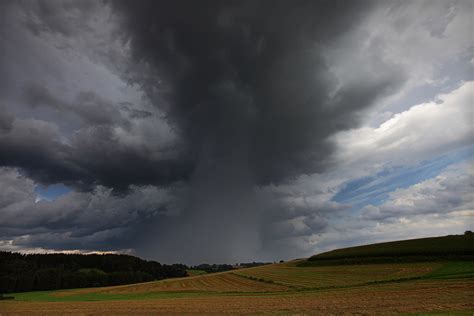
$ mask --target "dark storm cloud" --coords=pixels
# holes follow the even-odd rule
[[[55,125],[43,121],[32,119],[17,119],[12,122],[8,118],[8,113],[0,116],[10,128],[0,132],[0,165],[21,167],[27,175],[42,183],[56,183],[61,182],[82,189],[90,188],[96,184],[102,184],[120,190],[125,190],[132,184],[167,184],[187,177],[188,167],[182,160],[174,159],[175,153],[174,148],[164,149],[156,155],[153,150],[139,146],[122,144],[113,131],[113,127],[106,125],[90,126],[75,132],[68,143],[63,142]]]
[[[327,138],[339,131],[356,126],[362,113],[379,97],[400,83],[400,73],[340,86],[320,51],[348,32],[371,9],[368,2],[301,1],[294,3],[283,1],[214,1],[198,2],[190,1],[164,2],[160,1],[122,2],[109,2],[121,17],[123,41],[129,43],[133,60],[126,65],[133,66],[122,76],[131,82],[139,84],[152,102],[160,107],[179,136],[180,142],[170,150],[176,154],[159,162],[146,158],[151,154],[142,148],[130,148],[119,143],[112,132],[113,127],[127,125],[118,108],[92,92],[80,92],[74,101],[66,101],[55,95],[44,86],[32,83],[24,91],[26,102],[35,107],[41,106],[78,116],[89,127],[79,131],[68,145],[41,139],[36,146],[25,138],[18,143],[4,135],[4,143],[8,145],[9,153],[0,158],[2,165],[19,166],[41,181],[80,181],[124,188],[131,184],[163,184],[189,178],[205,162],[211,169],[201,173],[212,173],[213,163],[217,171],[229,168],[248,174],[249,183],[266,184],[320,171],[329,165],[333,147]],[[36,33],[48,32],[75,37],[91,28],[83,19],[98,5],[90,3],[36,1],[25,6],[26,20]],[[150,112],[125,108],[131,119],[147,118]],[[37,151],[41,153],[37,162],[29,166],[24,157]]]
[[[308,1],[165,1],[112,2],[123,16],[135,63],[145,65],[146,75],[132,72],[131,78],[140,84],[157,105],[166,102],[164,107],[171,121],[183,134],[192,156],[209,155],[211,159],[232,151],[238,151],[257,183],[266,183],[321,170],[326,166],[333,149],[327,138],[339,130],[351,128],[359,122],[359,115],[379,96],[400,83],[401,77],[396,73],[379,82],[359,82],[356,86],[342,86],[336,95],[331,95],[337,85],[320,53],[320,48],[332,43],[340,36],[348,32],[369,9],[368,2]]]
[[[133,118],[146,118],[151,116],[154,115],[150,112],[142,110],[137,110],[130,107],[133,105],[128,102],[122,102],[120,105],[123,110],[129,113],[130,117]]]
[[[24,95],[27,103],[33,107],[42,106],[50,107],[59,112],[70,112],[75,114],[81,118],[87,125],[103,125],[124,124],[120,111],[115,107],[101,98],[93,92],[86,92],[84,91],[79,93],[72,104],[66,101],[60,99],[52,94],[47,88],[38,85],[30,84],[24,88]]]
[[[85,49],[77,54],[89,54],[121,75],[122,79],[141,88],[149,101],[160,110],[144,110],[126,102],[112,102],[98,92],[78,91],[67,98],[40,78],[34,78],[21,93],[29,111],[51,111],[59,113],[59,119],[43,118],[27,118],[0,113],[0,166],[19,167],[22,173],[39,183],[63,183],[83,190],[51,202],[28,203],[27,207],[13,207],[11,202],[4,209],[5,225],[0,232],[20,246],[81,247],[113,248],[118,249],[132,246],[142,255],[167,261],[237,262],[261,258],[260,254],[290,253],[284,248],[292,245],[284,239],[310,236],[325,231],[328,224],[328,214],[340,211],[344,206],[321,203],[298,204],[287,194],[285,200],[258,193],[258,187],[288,182],[304,174],[323,172],[330,165],[334,147],[328,139],[337,132],[356,127],[365,111],[379,98],[391,93],[403,81],[403,75],[397,68],[376,59],[378,73],[364,72],[354,81],[341,80],[332,70],[334,60],[326,58],[327,48],[347,52],[356,44],[344,40],[372,9],[372,3],[364,1],[109,1],[119,27],[112,36],[87,41],[83,35],[91,31],[91,13],[104,8],[102,2],[56,1],[24,2],[26,26],[37,36],[54,36],[54,45],[73,47],[71,39],[82,39]],[[162,135],[154,130],[148,138],[139,133],[122,134],[136,127],[156,122],[156,112],[162,113],[177,138],[160,147]],[[135,194],[149,184],[171,188],[180,182],[186,189],[173,191],[170,199],[146,201],[156,193],[143,196]],[[58,121],[70,116],[78,118],[82,123],[70,133],[60,129]],[[29,208],[37,211],[23,227],[15,227],[15,220],[28,213]],[[119,38],[126,53],[121,54],[103,47]],[[99,184],[115,190],[104,195],[97,191]],[[1,34],[8,40],[15,39],[13,32]],[[95,24],[98,33],[107,25]],[[40,226],[46,230],[38,232],[31,228]],[[48,64],[55,74],[56,65]]]
[[[75,34],[78,29],[86,29],[90,26],[86,23],[90,17],[90,13],[101,5],[101,1],[89,0],[74,1],[68,0],[59,1],[59,0],[51,1],[26,1],[22,4],[25,9],[25,23],[31,31],[37,35],[43,32],[54,32],[66,36],[71,36]]]
[[[167,140],[168,135],[154,134],[153,143],[144,143],[141,139],[142,125],[161,125],[159,114],[144,110],[129,102],[116,102],[100,94],[102,86],[108,87],[102,78],[88,77],[87,81],[96,82],[99,88],[94,91],[81,90],[81,78],[76,78],[78,65],[84,65],[84,60],[91,62],[77,46],[69,50],[53,49],[48,46],[61,46],[71,38],[91,48],[93,43],[87,43],[92,32],[94,36],[101,30],[92,30],[91,18],[96,11],[104,10],[104,3],[94,1],[26,1],[22,2],[4,1],[3,6],[0,51],[0,70],[4,75],[0,79],[0,166],[21,167],[26,175],[43,184],[63,183],[81,189],[90,189],[97,185],[105,185],[123,191],[133,184],[167,184],[188,178],[192,165],[178,144]],[[105,35],[97,36],[99,41],[109,40]],[[117,134],[117,129],[123,130],[122,134]],[[119,137],[124,134],[125,140]],[[30,31],[37,35],[32,36]]]
[[[0,240],[13,240],[13,245],[20,247],[40,247],[50,249],[121,249],[130,244],[136,231],[136,225],[155,217],[164,216],[170,216],[180,212],[180,201],[175,198],[176,193],[183,189],[179,186],[160,188],[153,186],[132,187],[126,195],[115,195],[110,188],[97,187],[91,192],[70,192],[52,201],[42,200],[38,201],[35,189],[35,182],[21,174],[17,169],[1,167],[0,172],[0,201]]]
[[[5,132],[9,131],[12,127],[12,124],[14,120],[14,116],[6,110],[4,106],[0,105],[0,132]]]
[[[328,220],[317,212],[324,206],[314,205],[299,214],[289,214],[284,208],[287,204],[275,207],[263,196],[254,193],[255,186],[286,182],[299,176],[323,171],[330,166],[334,148],[328,138],[337,132],[357,126],[363,113],[379,98],[394,91],[405,78],[398,69],[378,60],[380,73],[371,77],[366,71],[355,81],[343,81],[331,71],[331,65],[325,55],[327,47],[338,50],[347,50],[344,39],[372,9],[371,2],[305,1],[140,1],[110,1],[122,19],[124,38],[130,48],[133,67],[124,75],[129,81],[140,85],[152,103],[160,107],[179,135],[194,167],[181,218],[156,222],[143,229],[143,240],[156,239],[157,245],[142,242],[137,247],[139,253],[164,258],[181,258],[187,262],[202,258],[212,261],[235,261],[261,257],[264,248],[280,253],[285,251],[276,249],[274,241],[287,237],[305,236],[324,231]]]

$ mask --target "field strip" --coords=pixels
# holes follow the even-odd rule
[[[474,309],[474,281],[461,279],[459,280],[428,280],[400,283],[382,284],[346,289],[333,289],[322,291],[263,293],[222,294],[203,296],[171,297],[159,299],[119,300],[88,302],[32,302],[10,301],[3,302],[0,309],[4,315],[58,314],[64,313],[82,315],[112,314],[116,315],[137,314],[145,314],[196,313],[200,314],[211,313],[219,314],[232,312],[237,314],[258,313],[284,313],[292,312],[327,314],[354,314],[381,315],[379,314],[461,311],[465,314]]]

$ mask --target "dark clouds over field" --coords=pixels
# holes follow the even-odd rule
[[[468,24],[472,4],[465,0],[447,5],[443,2],[383,3],[359,1],[3,1],[2,8],[0,102],[0,238],[3,249],[69,249],[133,251],[139,255],[166,261],[223,262],[297,257],[325,247],[324,238],[339,230],[365,229],[374,238],[373,219],[390,220],[403,216],[391,206],[370,201],[359,206],[334,199],[338,192],[360,178],[382,175],[386,168],[399,168],[428,159],[397,142],[406,137],[437,157],[469,147],[469,128],[458,127],[449,138],[435,144],[416,128],[419,115],[409,107],[434,98],[436,94],[453,92],[468,75],[454,66],[447,67],[448,63],[469,63],[472,57],[472,48],[460,30]],[[385,124],[393,128],[381,136],[370,136],[370,124],[387,121],[402,108],[408,125]],[[467,110],[469,88],[459,88],[460,102],[444,96],[445,103],[459,105],[459,110],[448,109],[441,113],[458,120]],[[38,196],[38,187],[63,183],[70,191],[57,196]],[[463,198],[448,211],[469,211],[468,198]],[[436,87],[434,95],[424,94],[414,104],[413,91],[431,91],[426,86]],[[468,192],[469,181],[464,178],[443,188],[458,188],[457,182]],[[448,46],[445,53],[432,52],[439,46]],[[393,235],[394,227],[388,228],[382,238]],[[356,136],[362,145],[346,141]],[[403,193],[392,193],[386,203]],[[429,209],[412,215],[431,214]],[[423,15],[413,14],[425,7]],[[404,183],[404,189],[417,183]]]

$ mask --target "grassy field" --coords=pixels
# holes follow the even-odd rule
[[[295,260],[289,262],[235,270],[211,274],[199,274],[188,277],[128,285],[108,287],[22,293],[14,294],[15,300],[0,301],[0,315],[61,314],[94,315],[99,314],[151,314],[194,313],[281,314],[305,313],[334,314],[434,314],[472,315],[474,311],[474,260],[441,260],[421,262],[313,266],[301,267],[305,260]]]

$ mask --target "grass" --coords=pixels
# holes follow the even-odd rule
[[[474,279],[474,261],[463,261],[461,262],[449,262],[443,265],[439,268],[425,275],[424,277],[430,279],[462,279],[460,278]]]
[[[62,292],[56,291],[39,291],[37,292],[30,292],[15,294],[14,296],[16,301],[26,301],[49,302],[75,302],[98,301],[134,300],[156,299],[171,298],[179,298],[197,296],[205,295],[205,292],[163,292],[159,293],[155,292],[145,293],[146,292],[138,293],[120,293],[94,292],[86,292],[62,296],[57,294]]]

